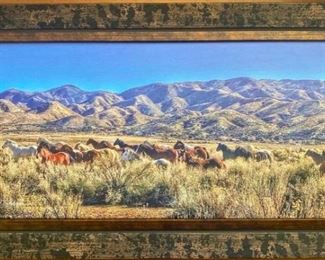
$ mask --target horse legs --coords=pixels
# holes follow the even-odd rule
[[[93,160],[86,162],[85,167],[86,172],[88,170],[88,166],[90,171],[93,169]]]
[[[85,164],[85,170],[87,170],[89,165],[89,163],[87,161]]]

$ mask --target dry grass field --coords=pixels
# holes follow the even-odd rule
[[[222,170],[214,169],[205,170],[189,167],[182,162],[176,163],[166,168],[158,167],[148,158],[138,161],[122,163],[122,166],[112,164],[103,158],[95,163],[92,169],[87,169],[84,163],[64,166],[45,165],[36,158],[13,160],[7,150],[0,149],[0,217],[11,218],[44,218],[191,218],[325,218],[325,176],[311,158],[305,156],[306,149],[324,150],[325,146],[307,146],[288,144],[248,143],[256,148],[272,150],[274,157],[273,162],[238,159],[225,161],[227,168]],[[53,141],[63,141],[73,145],[78,142],[85,142],[90,137],[100,140],[107,140],[113,142],[118,137],[131,144],[141,143],[145,140],[149,140],[153,143],[173,145],[176,140],[167,140],[163,138],[129,137],[96,135],[51,133],[43,135]],[[0,145],[8,138],[24,145],[35,144],[40,134],[13,134],[0,136]],[[222,153],[216,152],[216,141],[205,142],[201,140],[187,142],[187,143],[205,145],[213,156],[222,157]],[[228,143],[232,148],[239,144]]]

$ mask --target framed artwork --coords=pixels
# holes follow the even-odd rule
[[[0,229],[5,230],[180,230],[296,229],[300,228],[319,229],[325,224],[325,65],[324,5],[316,3],[280,3],[275,4],[259,3],[220,3],[216,2],[194,3],[84,3],[1,4],[0,9],[0,200]]]

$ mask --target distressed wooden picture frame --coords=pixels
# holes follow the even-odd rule
[[[13,0],[0,0],[0,42],[64,42],[95,41],[99,42],[160,41],[325,41],[325,6],[323,1],[299,0],[244,0],[204,1],[197,3],[190,0],[130,0],[126,1],[114,0],[33,0],[29,1]],[[179,259],[195,258],[214,259],[258,259],[273,258],[290,259],[294,258],[319,259],[325,257],[325,219],[226,219],[204,220],[138,219],[58,219],[0,219],[0,259],[70,259],[74,258],[97,259],[132,259],[137,258],[156,259],[160,258]]]
[[[325,5],[320,1],[277,1],[273,3],[266,1],[204,1],[197,3],[190,1],[158,1],[154,3],[141,1],[131,0],[122,3],[109,1],[83,1],[67,2],[62,1],[32,1],[27,3],[0,1],[0,42],[82,42],[93,41],[97,42],[164,41],[325,41]],[[17,219],[2,219],[0,223],[0,231],[152,231],[174,230],[191,231],[199,231],[296,230],[324,230],[325,224],[325,219],[226,219],[204,220],[132,219],[115,219],[95,220],[77,219],[73,220]]]

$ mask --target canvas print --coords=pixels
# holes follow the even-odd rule
[[[220,218],[325,218],[325,42],[215,42],[149,43],[0,43],[0,218],[131,218],[215,219]]]

